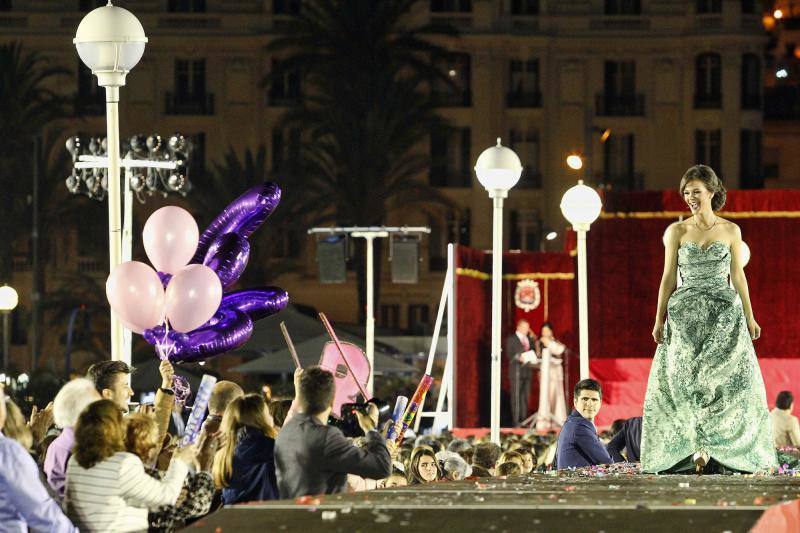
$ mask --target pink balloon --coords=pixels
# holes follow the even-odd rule
[[[120,264],[114,269],[107,279],[106,286],[106,295],[112,309],[126,327],[137,333],[153,327],[163,322],[165,303],[165,292],[156,271],[147,264],[135,261],[129,261]]]
[[[197,248],[199,237],[199,230],[196,222],[190,213],[184,209],[176,206],[166,206],[157,210],[148,218],[143,229],[143,242],[146,253],[152,264],[158,271],[171,274],[175,274],[189,263]]]
[[[178,272],[170,281],[166,290],[166,315],[172,329],[184,333],[194,330],[208,321],[218,310],[222,297],[222,285],[216,273],[206,265],[193,264],[187,266]]]

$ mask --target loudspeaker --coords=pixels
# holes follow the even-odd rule
[[[391,267],[392,283],[399,283],[414,284],[418,282],[419,268],[419,239],[415,237],[393,237],[391,245]]]
[[[346,239],[345,235],[331,235],[317,241],[317,260],[319,268],[319,277],[321,283],[346,283]]]

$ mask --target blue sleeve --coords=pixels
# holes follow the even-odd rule
[[[607,445],[606,448],[608,452],[615,462],[624,462],[625,460],[621,453],[626,446],[625,432],[626,431],[622,430],[617,433]]]
[[[583,424],[579,424],[576,428],[575,437],[575,442],[580,448],[584,455],[595,465],[602,464],[610,464],[614,462],[605,447],[601,443],[595,431]]]
[[[9,443],[1,450],[2,462],[0,468],[0,484],[6,492],[8,499],[32,530],[62,533],[70,533],[78,531],[63,513],[59,505],[49,495],[46,490],[40,482],[37,467],[32,458],[21,448],[17,450]]]

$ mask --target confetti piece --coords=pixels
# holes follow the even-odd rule
[[[328,521],[335,520],[337,517],[337,512],[335,511],[322,511],[321,516],[322,520],[324,520]]]

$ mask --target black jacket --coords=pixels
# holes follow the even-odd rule
[[[621,454],[622,450],[626,449],[627,462],[638,462],[640,458],[640,453],[642,426],[642,417],[636,417],[626,420],[622,428],[612,439],[607,445],[607,449],[615,462],[625,461]]]
[[[256,428],[245,427],[240,430],[239,439],[234,451],[232,475],[227,487],[222,490],[222,501],[227,505],[244,502],[279,499],[276,480],[274,455],[275,441]]]
[[[307,495],[329,494],[345,492],[348,473],[372,479],[380,479],[388,477],[391,472],[391,459],[383,437],[377,431],[371,431],[366,434],[366,443],[364,448],[357,448],[346,438],[338,428],[320,423],[316,418],[303,414],[295,414],[281,429],[276,440],[275,456],[279,491],[281,499],[289,499]]]

